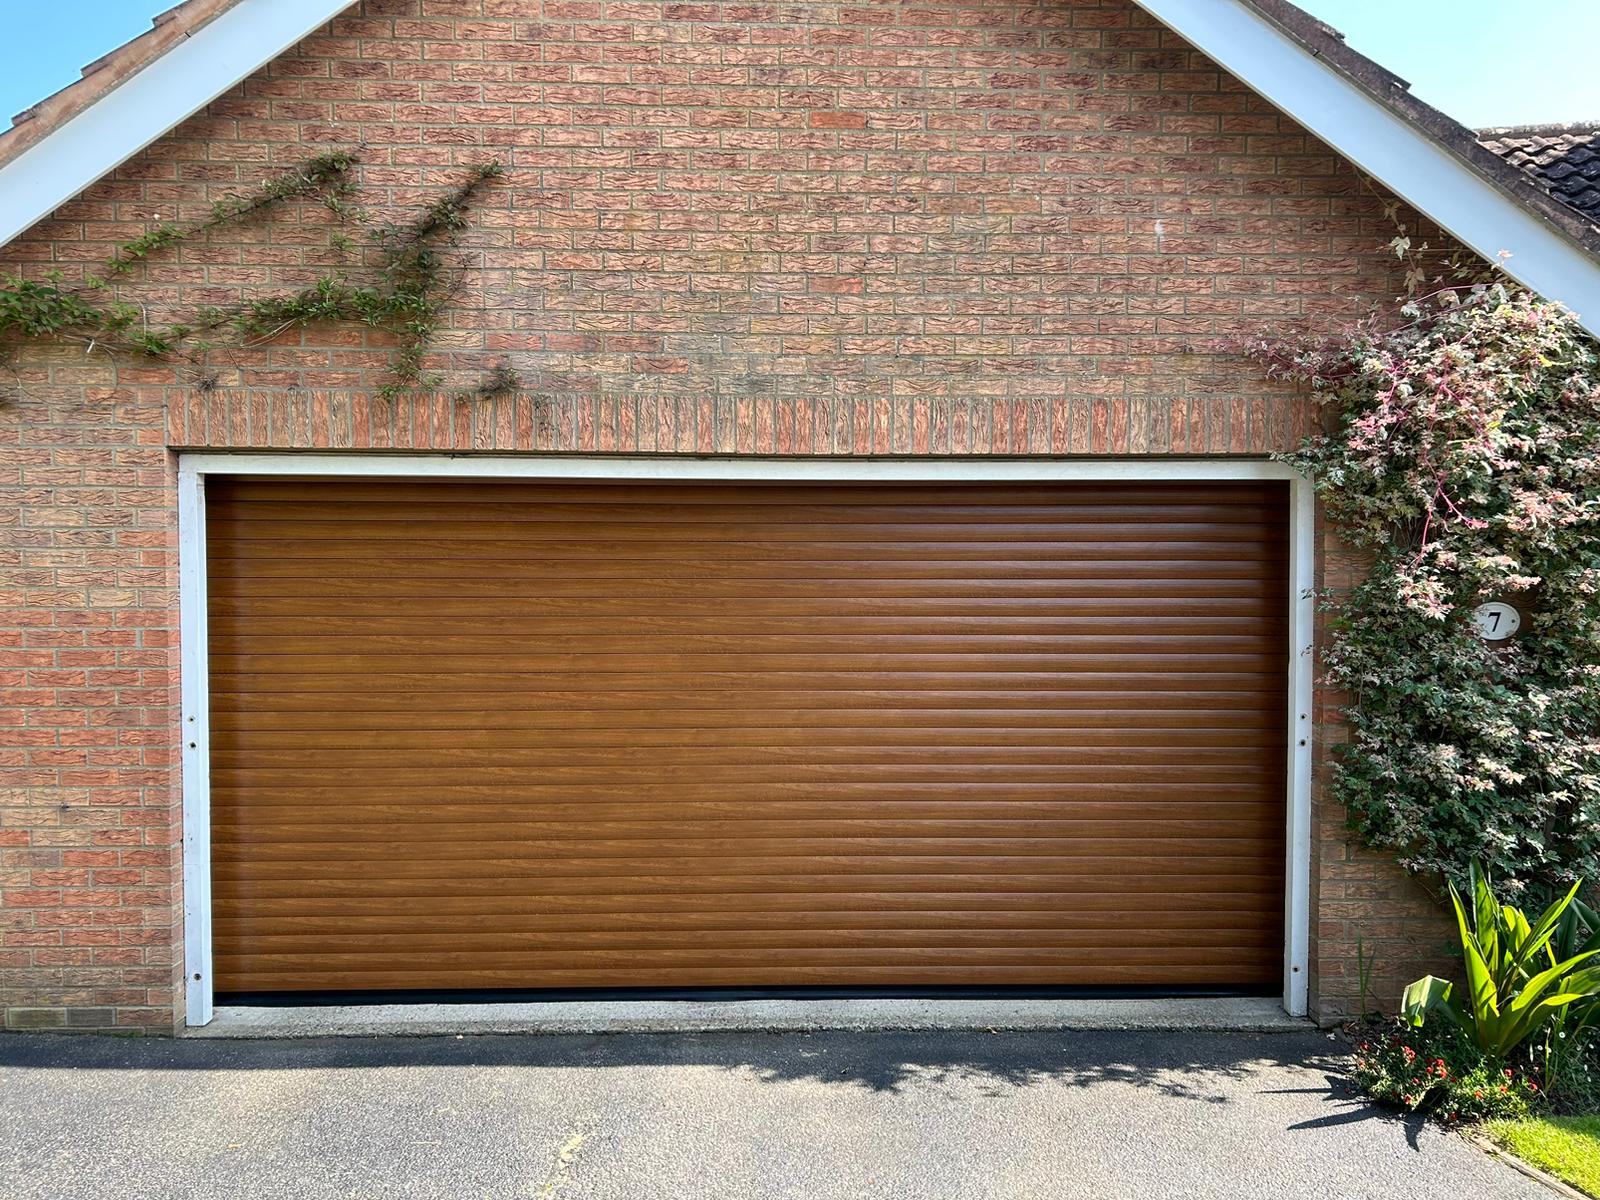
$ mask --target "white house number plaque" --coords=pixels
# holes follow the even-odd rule
[[[1474,611],[1474,618],[1481,636],[1487,641],[1496,642],[1505,640],[1515,635],[1520,627],[1520,615],[1515,607],[1502,602],[1490,602],[1479,605]]]

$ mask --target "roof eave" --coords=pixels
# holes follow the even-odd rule
[[[1507,273],[1537,293],[1566,304],[1590,332],[1600,335],[1600,235],[1576,213],[1560,210],[1559,203],[1474,141],[1470,131],[1413,97],[1379,67],[1374,73],[1374,85],[1386,78],[1397,94],[1380,99],[1350,74],[1355,62],[1375,66],[1334,39],[1314,48],[1271,15],[1277,9],[1307,19],[1303,11],[1276,0],[1134,0],[1138,5],[1488,261],[1505,252]]]

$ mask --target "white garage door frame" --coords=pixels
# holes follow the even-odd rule
[[[191,452],[179,455],[178,480],[182,729],[186,1025],[203,1026],[212,1021],[211,850],[205,483],[209,475],[458,480],[504,479],[537,480],[873,483],[969,483],[1288,482],[1290,491],[1288,709],[1283,1007],[1293,1017],[1307,1014],[1308,983],[1315,532],[1313,485],[1290,468],[1267,460],[1228,458],[1162,459],[835,458],[821,459],[352,454]]]

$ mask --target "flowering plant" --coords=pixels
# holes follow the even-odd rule
[[[1454,1027],[1435,1023],[1415,1029],[1396,1023],[1373,1030],[1358,1040],[1352,1062],[1352,1079],[1361,1089],[1381,1103],[1453,1122],[1525,1115],[1540,1096],[1540,1085],[1533,1070],[1497,1065],[1486,1058]]]
[[[1405,305],[1399,324],[1372,319],[1329,341],[1256,340],[1243,346],[1274,374],[1307,383],[1326,407],[1325,431],[1285,458],[1312,478],[1328,520],[1371,564],[1365,578],[1346,594],[1327,598],[1332,615],[1324,682],[1345,692],[1348,739],[1339,749],[1331,790],[1369,844],[1393,849],[1407,868],[1467,883],[1469,862],[1482,861],[1511,892],[1533,883],[1551,891],[1581,877],[1600,877],[1600,355],[1570,311],[1499,285],[1447,290]],[[1492,599],[1512,604],[1523,616],[1521,637],[1488,643],[1477,630],[1473,609]]]

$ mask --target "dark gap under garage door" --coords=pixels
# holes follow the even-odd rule
[[[589,988],[1276,987],[1282,975],[1287,675],[1287,495],[1283,485],[714,485],[209,480],[208,494],[215,985],[222,992]]]

